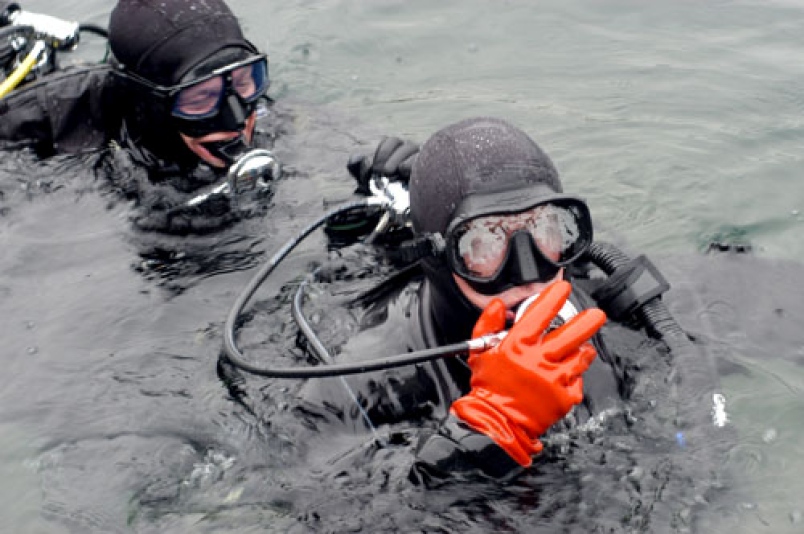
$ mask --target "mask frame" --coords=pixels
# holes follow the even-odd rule
[[[584,200],[579,197],[554,193],[550,189],[546,195],[543,186],[537,188],[529,194],[528,190],[513,190],[480,195],[469,195],[459,205],[445,233],[442,253],[451,270],[463,279],[475,290],[484,295],[495,295],[515,286],[536,282],[546,282],[553,279],[561,268],[573,263],[586,251],[593,241],[593,229],[590,211]],[[578,243],[573,246],[572,254],[560,260],[554,260],[546,256],[527,230],[516,230],[509,235],[504,257],[495,272],[488,276],[482,276],[469,272],[460,256],[456,231],[465,223],[478,218],[491,215],[500,216],[517,214],[548,203],[565,209],[573,213],[579,230]]]
[[[127,70],[121,65],[114,71],[116,75],[127,81],[132,82],[146,93],[147,97],[154,100],[154,105],[164,109],[170,116],[178,131],[190,137],[197,138],[215,132],[241,131],[244,126],[245,121],[255,110],[259,99],[264,96],[270,86],[269,63],[267,54],[262,53],[215,69],[204,75],[185,82],[170,86],[158,85],[143,77]],[[224,76],[223,93],[214,113],[207,113],[195,118],[185,115],[177,115],[174,110],[177,96],[183,90],[213,78],[217,76]],[[242,67],[251,65],[264,61],[264,82],[252,97],[244,98],[232,87],[232,71]]]

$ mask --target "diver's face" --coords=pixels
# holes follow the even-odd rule
[[[265,55],[255,55],[214,69],[209,73],[175,87],[171,113],[176,121],[182,139],[189,149],[203,161],[214,167],[224,168],[232,161],[224,161],[226,155],[211,147],[210,143],[218,144],[241,139],[246,145],[250,145],[256,121],[257,102],[266,91],[269,84],[267,60]]]
[[[223,160],[211,154],[204,144],[209,142],[230,140],[236,138],[242,134],[245,138],[246,143],[250,145],[256,122],[256,110],[246,119],[244,127],[241,131],[229,131],[215,132],[199,137],[191,137],[180,132],[179,133],[182,139],[189,149],[198,156],[201,160],[214,167],[219,168],[224,168],[228,165]]]
[[[506,319],[510,321],[514,319],[517,307],[522,302],[531,296],[542,291],[550,284],[557,280],[562,279],[564,271],[562,267],[553,279],[543,282],[534,282],[512,287],[496,294],[490,295],[485,295],[480,293],[472,288],[469,283],[458,275],[453,272],[453,277],[458,287],[467,299],[480,310],[484,310],[493,299],[498,298],[502,300],[506,307]]]

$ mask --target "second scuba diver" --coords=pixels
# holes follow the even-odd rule
[[[76,153],[104,148],[96,168],[125,196],[136,201],[140,209],[135,221],[140,228],[181,234],[213,231],[239,217],[230,207],[227,194],[204,194],[224,182],[231,164],[250,149],[272,146],[275,126],[266,94],[269,84],[267,56],[246,39],[235,16],[222,0],[199,2],[191,0],[120,0],[111,14],[108,35],[112,58],[107,63],[60,69],[25,84],[0,101],[0,140],[9,148],[31,146],[42,157],[62,153]],[[17,3],[3,5],[6,21],[23,12]],[[278,167],[271,165],[271,173],[276,174]]]
[[[482,117],[457,122],[438,131],[416,151],[416,146],[393,138],[383,140],[373,158],[357,158],[348,167],[361,184],[372,174],[409,182],[410,205],[413,239],[399,246],[418,258],[413,276],[389,298],[386,312],[373,314],[373,336],[353,336],[339,348],[338,362],[363,361],[383,355],[402,354],[445,345],[508,329],[506,337],[498,345],[472,354],[347,378],[349,386],[345,391],[338,381],[314,380],[305,385],[301,413],[308,417],[359,425],[361,415],[370,427],[406,421],[421,426],[415,472],[428,481],[457,472],[478,472],[502,478],[530,465],[543,448],[539,438],[574,409],[575,420],[582,421],[612,407],[629,394],[630,385],[625,359],[636,346],[654,355],[660,344],[647,341],[643,326],[609,321],[599,307],[625,318],[644,296],[608,286],[610,296],[593,299],[608,282],[585,258],[593,239],[590,213],[583,199],[563,193],[559,175],[549,157],[521,130],[502,120]],[[572,309],[565,324],[553,323],[568,298]],[[517,321],[514,317],[524,300],[540,294]],[[662,290],[659,281],[653,280],[643,289],[657,296]],[[342,395],[351,389],[353,400]]]

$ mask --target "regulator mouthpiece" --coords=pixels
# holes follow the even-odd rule
[[[475,351],[482,351],[487,350],[501,343],[508,333],[508,331],[504,330],[503,331],[486,335],[468,340],[469,349]],[[545,331],[547,333],[560,327],[566,323],[579,313],[577,309],[568,299],[557,314]],[[528,298],[519,305],[515,316],[514,323],[518,322],[530,306],[538,297],[540,293],[536,293]]]
[[[281,166],[270,151],[263,149],[254,149],[243,154],[231,165],[227,174],[227,180],[231,194],[237,195],[248,191],[267,188],[270,181],[277,179],[281,176]]]
[[[547,329],[546,332],[553,330],[561,326],[578,314],[577,308],[568,300],[567,300]],[[538,297],[541,293],[536,293],[522,302],[518,308],[515,316],[514,323],[518,322],[530,306]]]
[[[253,149],[239,156],[237,160],[230,166],[226,178],[221,182],[206,189],[185,203],[182,207],[195,207],[203,204],[209,200],[224,195],[235,205],[250,193],[258,193],[267,189],[271,181],[281,176],[281,166],[270,151],[263,149]]]

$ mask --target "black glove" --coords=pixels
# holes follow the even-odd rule
[[[370,195],[369,182],[373,176],[385,176],[393,181],[398,180],[405,182],[409,181],[412,167],[419,149],[419,145],[396,137],[383,137],[379,143],[373,155],[357,154],[350,157],[347,168],[350,173],[358,182],[357,194]]]

